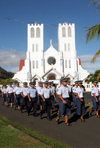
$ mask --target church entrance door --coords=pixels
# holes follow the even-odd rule
[[[48,76],[48,80],[56,80],[56,75],[54,74],[49,74]]]

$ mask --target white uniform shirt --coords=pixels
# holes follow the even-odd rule
[[[77,91],[78,87],[74,86],[72,90],[74,92],[72,93],[77,93]]]
[[[21,94],[22,92],[24,96],[28,96],[27,95],[29,92],[29,88],[27,87],[22,87],[20,91]]]
[[[38,94],[41,95],[43,87],[37,86],[36,89]]]
[[[1,90],[3,94],[6,94],[7,90],[7,88],[2,88],[2,90]]]
[[[94,93],[96,95],[94,96],[99,96],[99,90],[97,86],[95,87],[94,85],[91,89],[91,95],[93,96]]]
[[[77,94],[78,92],[79,97],[82,98],[84,97],[84,88],[83,87],[79,87],[79,85],[76,91]]]
[[[67,85],[69,92],[70,94],[72,91],[72,86],[71,85]]]
[[[54,94],[55,92],[55,87],[54,86],[51,87],[53,91]]]
[[[35,98],[37,93],[37,92],[36,88],[34,88],[30,87],[29,89],[29,93],[31,98]]]
[[[19,95],[21,90],[21,87],[15,87],[14,89],[14,93],[17,95]]]
[[[51,90],[49,88],[45,88],[45,86],[42,90],[41,96],[42,94],[46,100],[47,99],[50,98],[51,94]]]
[[[58,95],[62,95],[63,98],[69,98],[69,90],[67,86],[64,87],[62,84],[57,91],[57,92]]]
[[[48,87],[51,91],[51,95],[53,95],[55,92],[53,87]]]
[[[6,93],[10,93],[8,94],[13,93],[14,90],[13,87],[8,86],[6,91],[8,92]]]

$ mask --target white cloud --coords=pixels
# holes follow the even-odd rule
[[[91,63],[91,58],[92,60],[93,55],[82,55],[78,57],[80,58],[82,63],[82,67],[83,67],[88,70],[93,71],[97,70],[95,69],[100,69],[100,57],[98,57],[94,63]]]
[[[25,52],[21,52],[14,49],[3,49],[1,50],[0,51],[0,65],[1,67],[13,72],[14,72],[18,71],[20,59],[24,59],[25,57]]]

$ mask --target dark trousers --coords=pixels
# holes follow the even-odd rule
[[[29,112],[27,113],[30,113],[32,108],[33,108],[33,115],[35,115],[37,110],[37,98],[31,98],[31,102],[28,102],[27,106],[28,105],[27,111]]]
[[[6,94],[3,94],[3,105],[7,100]]]
[[[43,104],[42,115],[45,110],[47,113],[47,117],[50,118],[51,116],[50,112],[51,106],[51,100],[49,99],[45,99],[44,106]]]
[[[21,97],[20,102],[21,109],[20,107],[21,111],[26,107],[27,113],[28,111],[28,102],[29,104],[28,96],[24,97],[26,98]]]
[[[16,95],[15,104],[15,106],[20,106],[20,101],[21,95],[19,94],[20,95]]]

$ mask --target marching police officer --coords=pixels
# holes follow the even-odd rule
[[[30,85],[29,91],[28,94],[28,98],[30,103],[31,101],[31,105],[29,109],[28,107],[28,115],[30,113],[32,106],[33,108],[33,116],[37,116],[36,112],[37,106],[37,91],[35,87],[35,82],[31,82]]]
[[[20,107],[21,113],[25,106],[28,113],[28,101],[29,103],[28,96],[29,90],[28,89],[27,82],[25,82],[24,81],[23,86],[20,91],[21,97],[20,101],[21,109]]]
[[[13,92],[14,90],[12,86],[12,84],[11,82],[7,88],[6,92],[8,93],[6,93],[7,99],[8,106],[10,102],[10,106],[12,109],[14,101],[14,96]]]
[[[94,84],[91,90],[92,101],[93,103],[93,107],[94,108],[90,109],[89,115],[90,114],[91,117],[93,110],[97,111],[96,112],[96,117],[99,117],[100,104],[99,100],[100,96],[98,87],[97,86],[97,81],[94,81],[93,85]]]
[[[51,116],[50,112],[51,106],[51,98],[50,100],[51,95],[51,91],[48,87],[48,82],[46,82],[48,81],[44,82],[44,88],[42,90],[41,97],[45,106],[45,110],[47,111],[47,119],[50,120],[51,120]],[[44,110],[43,109],[43,111],[44,111]],[[42,113],[43,113],[43,112],[42,111]]]
[[[78,82],[79,81],[75,81],[75,85],[72,89],[73,95],[73,107],[77,106],[76,105],[77,94]]]
[[[56,99],[55,92],[55,88],[56,87],[52,86],[53,82],[48,82],[48,86],[51,91],[51,105],[53,106],[51,106],[53,110],[55,107],[55,103]]]
[[[42,113],[43,115],[42,111],[43,112],[44,105],[41,95],[43,87],[43,83],[40,81],[39,83],[38,81],[38,86],[36,87],[38,99],[37,103],[40,107],[40,119],[42,119]]]
[[[15,85],[16,87],[15,86],[14,91],[15,103],[15,110],[17,106],[19,111],[20,109],[20,104],[21,94],[20,96],[21,87],[20,87],[18,82],[17,81]]]
[[[77,105],[77,111],[76,112],[78,116],[80,116],[81,121],[86,121],[84,119],[85,111],[85,107],[84,94],[84,88],[82,86],[82,81],[78,81],[78,88],[77,88],[75,93],[77,97],[76,99]]]
[[[65,125],[69,126],[69,123],[68,118],[71,113],[71,102],[69,94],[69,90],[67,86],[67,79],[65,78],[61,80],[61,85],[57,91],[57,94],[61,102],[60,103],[59,109],[59,113],[56,120],[59,124],[60,116],[64,115],[65,117]]]

